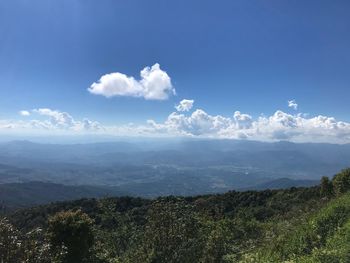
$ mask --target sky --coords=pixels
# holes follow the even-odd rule
[[[45,135],[58,134],[87,134],[125,136],[180,136],[241,139],[350,143],[350,15],[350,1],[326,1],[320,0],[301,1],[287,0],[227,0],[217,1],[195,0],[190,1],[138,0],[59,0],[1,0],[0,8],[0,135],[27,134]]]

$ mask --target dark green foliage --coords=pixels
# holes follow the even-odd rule
[[[72,186],[59,184],[40,182],[27,182],[25,183],[16,183],[0,184],[0,201],[4,204],[2,210],[0,206],[0,212],[12,211],[19,208],[23,208],[37,205],[46,204],[52,202],[59,201],[72,200],[87,197],[91,198],[96,197],[100,198],[108,196],[118,196],[122,194],[117,188],[110,187],[88,186]]]
[[[324,176],[321,178],[320,189],[320,193],[322,197],[330,197],[333,193],[333,185],[331,181],[330,181],[328,177]]]
[[[50,259],[49,246],[44,237],[41,228],[34,229],[26,234],[23,234],[14,227],[5,217],[0,220],[0,262],[13,263],[25,262],[28,263],[51,263]]]
[[[187,263],[194,262],[200,255],[201,250],[200,233],[201,225],[198,217],[193,211],[193,206],[180,199],[172,198],[164,200],[160,199],[152,203],[148,210],[146,217],[147,222],[144,227],[144,233],[142,238],[140,247],[135,252],[136,257],[132,257],[135,262],[170,262]]]
[[[350,193],[341,194],[348,191],[347,185],[350,174],[350,170],[344,170],[331,181],[325,177],[321,180],[320,186],[279,190],[237,192],[233,191],[223,194],[188,197],[163,197],[152,200],[128,197],[97,199],[83,199],[70,202],[62,202],[18,211],[9,216],[8,220],[2,219],[0,226],[0,256],[10,263],[15,262],[46,263],[50,262],[133,263],[178,263],[271,262],[299,262],[303,263],[330,262],[349,262]]]
[[[35,228],[23,236],[23,241],[22,246],[23,256],[26,262],[34,263],[38,262],[43,263],[51,263],[50,245],[49,244],[44,232],[41,228]]]
[[[339,195],[348,191],[349,189],[350,191],[350,168],[349,168],[341,171],[341,172],[334,176],[334,177],[332,181],[334,192],[338,195]]]
[[[15,263],[17,262],[17,260],[20,256],[21,252],[19,242],[20,244],[19,234],[17,230],[5,219],[1,219],[0,222],[0,262]]]
[[[73,211],[60,212],[49,219],[48,230],[48,238],[55,261],[69,263],[82,262],[90,262],[91,256],[90,255],[94,240],[92,228],[93,222],[86,214],[79,210]]]

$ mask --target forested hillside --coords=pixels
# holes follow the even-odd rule
[[[350,262],[350,256],[350,173],[350,168],[340,172],[331,180],[326,177],[322,178],[320,185],[307,188],[293,188],[282,190],[272,190],[237,192],[233,191],[223,194],[188,197],[176,197],[172,196],[159,198],[153,200],[127,197],[96,199],[83,199],[75,201],[56,203],[17,211],[0,220],[0,262],[16,263],[21,262],[115,262],[179,262],[184,263],[238,262]]]
[[[73,200],[81,198],[100,198],[110,196],[122,196],[127,194],[120,192],[118,188],[97,186],[73,186],[41,182],[29,182],[27,183],[18,183],[0,184],[0,213],[7,213],[16,209],[45,204],[53,202]]]

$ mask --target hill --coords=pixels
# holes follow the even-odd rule
[[[260,184],[256,185],[253,187],[241,189],[239,190],[257,190],[276,189],[285,189],[293,187],[308,187],[315,186],[319,184],[319,180],[295,180],[287,178],[280,178],[278,179],[273,180]]]
[[[117,196],[126,195],[126,193],[122,193],[119,189],[110,187],[86,186],[69,186],[51,183],[39,182],[30,182],[26,183],[20,183],[0,184],[0,199],[3,213],[10,210],[55,202],[59,201],[72,200],[82,198],[91,198],[93,197],[98,198],[110,196]]]
[[[201,193],[200,191],[185,187],[181,184],[173,184],[170,179],[168,182],[148,183],[127,185],[120,187],[96,186],[86,185],[74,186],[45,182],[36,182],[36,181],[21,183],[16,183],[0,184],[0,213],[7,213],[16,209],[46,204],[59,201],[65,201],[83,198],[99,198],[111,196],[128,196],[152,197],[152,193],[156,192],[162,195],[169,195],[169,193],[176,193],[179,195],[188,196],[191,191],[198,194]],[[318,185],[319,181],[315,180],[294,180],[286,178],[281,178],[263,183],[250,188],[242,189],[238,189],[239,191],[254,190],[281,189],[285,189],[293,187],[306,187]],[[191,182],[188,178],[182,178],[188,186]],[[202,193],[204,188],[196,188],[201,189]],[[166,187],[163,185],[169,185]]]
[[[30,257],[35,262],[170,262],[242,262],[267,262],[349,262],[350,186],[350,169],[339,172],[331,181],[325,177],[321,179],[321,184],[317,186],[276,190],[252,191],[237,192],[233,191],[222,194],[183,197],[169,196],[151,200],[131,197],[121,197],[97,199],[85,199],[55,203],[16,211],[0,221],[0,231],[3,239],[1,251],[14,260],[8,262],[21,262],[22,257]]]

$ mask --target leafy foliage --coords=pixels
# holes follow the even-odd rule
[[[341,172],[334,176],[333,180],[333,184],[334,190],[337,195],[339,195],[349,190],[350,188],[350,168],[349,168],[341,171]]]
[[[350,195],[349,170],[343,170],[331,180],[323,177],[319,186],[304,188],[293,188],[282,190],[251,191],[189,197],[163,197],[152,200],[128,197],[96,199],[83,199],[70,202],[62,202],[18,211],[0,220],[0,259],[6,262],[34,262],[43,263],[50,262],[135,263],[139,262],[152,263],[196,262],[201,263],[246,262],[305,262],[349,262],[350,232]]]
[[[56,261],[61,262],[90,262],[90,250],[94,241],[92,228],[93,222],[88,216],[78,209],[77,211],[73,211],[59,212],[49,219],[48,230],[48,237],[52,252]]]

